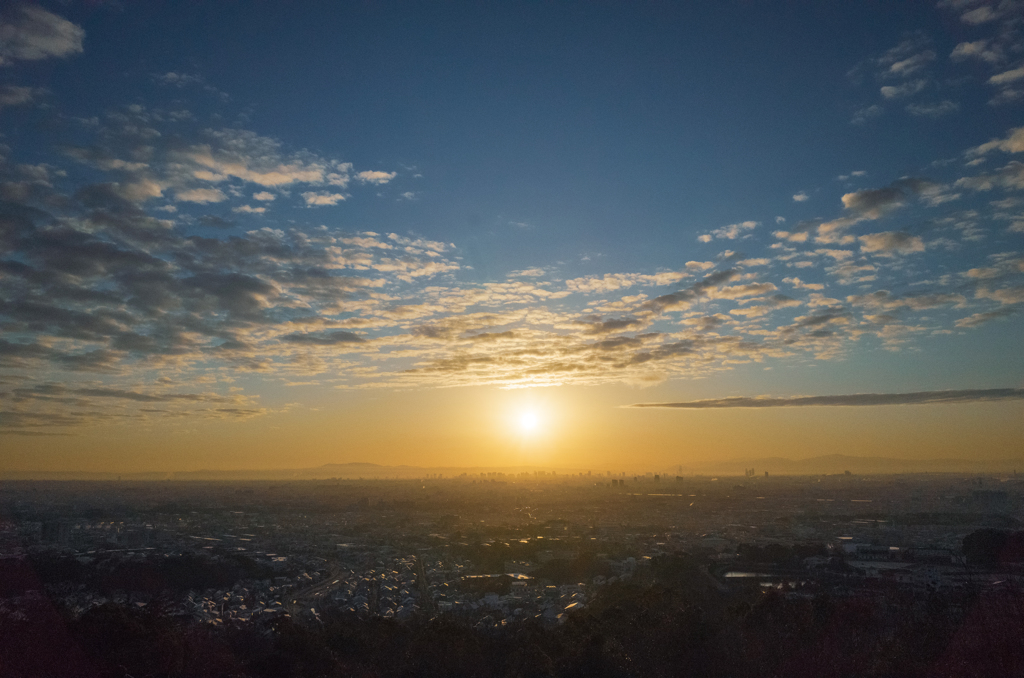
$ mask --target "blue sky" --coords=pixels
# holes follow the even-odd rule
[[[1023,387],[1024,260],[1024,11],[1017,1],[946,0],[938,3],[194,3],[36,3],[9,5],[0,21],[0,127],[3,161],[0,297],[0,430],[29,440],[64,432],[101,438],[122,426],[159,427],[195,420],[266,420],[333,402],[339,392],[530,387],[607,387],[618,404],[731,397],[825,395]],[[963,396],[970,402],[1022,397],[1017,393]]]

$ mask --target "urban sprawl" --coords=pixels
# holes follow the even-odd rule
[[[499,631],[529,621],[558,627],[616,582],[642,583],[660,557],[686,557],[709,587],[724,593],[757,589],[792,598],[834,597],[990,589],[1018,583],[1017,559],[1005,543],[1018,525],[1024,481],[1013,474],[998,476],[917,475],[863,476],[848,473],[820,476],[767,477],[750,468],[742,478],[608,473],[486,473],[404,479],[328,479],[295,481],[181,482],[7,481],[0,484],[0,615],[17,618],[41,598],[52,599],[77,616],[105,603],[143,608],[158,603],[163,611],[212,625],[259,624],[271,628],[278,618],[316,626],[325,614],[391,618],[398,621],[449,616],[481,629]]]

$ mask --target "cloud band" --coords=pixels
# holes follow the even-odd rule
[[[749,397],[734,397],[669,403],[638,403],[627,406],[636,408],[718,409],[737,408],[763,408],[829,406],[873,406],[951,404],[1013,400],[1024,400],[1024,388],[1000,388],[996,389],[973,389],[893,393],[875,393],[844,395],[806,396],[780,398],[763,396]]]

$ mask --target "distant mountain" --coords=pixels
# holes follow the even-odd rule
[[[235,469],[227,470],[207,469],[192,471],[133,473],[110,473],[59,471],[55,472],[37,471],[0,471],[0,479],[11,480],[42,480],[141,481],[156,480],[199,481],[264,480],[268,481],[342,479],[411,479],[439,475],[448,478],[464,475],[478,475],[482,473],[518,473],[539,471],[561,474],[587,472],[587,470],[534,467],[425,467],[405,465],[389,466],[365,462],[327,464],[315,467],[284,469]]]
[[[153,472],[128,474],[81,472],[32,472],[0,471],[0,478],[7,480],[28,480],[155,481],[166,480],[189,481],[269,481],[343,479],[409,479],[440,475],[446,478],[485,473],[532,473],[538,471],[557,474],[586,473],[588,469],[529,467],[426,467],[406,465],[390,466],[365,462],[327,464],[311,468],[269,469],[204,470],[175,472]],[[863,475],[913,473],[1008,473],[1018,470],[1024,473],[1024,459],[993,460],[941,459],[916,460],[881,457],[862,457],[836,454],[795,460],[779,457],[737,459],[676,465],[663,470],[635,468],[628,475],[652,470],[668,476],[718,475],[743,476],[745,471],[752,468],[758,477],[767,471],[771,476],[841,474],[847,472]],[[597,478],[605,475],[603,470],[591,469]]]

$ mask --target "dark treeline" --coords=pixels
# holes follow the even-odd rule
[[[982,567],[995,567],[1011,563],[1019,563],[1024,562],[1024,532],[993,529],[980,529],[966,536],[963,541],[963,550],[965,558],[969,564]]]
[[[262,567],[244,555],[230,554],[215,560],[188,555],[170,557],[154,556],[139,561],[103,560],[86,565],[71,557],[51,557],[39,556],[28,559],[0,559],[0,597],[14,596],[44,586],[61,585],[65,588],[83,586],[104,595],[109,595],[116,591],[131,591],[152,596],[167,593],[181,594],[190,590],[227,587],[244,578],[257,579],[272,577],[275,573]]]
[[[256,624],[216,627],[168,614],[159,596],[144,607],[103,605],[74,618],[42,596],[26,614],[0,616],[0,675],[11,678],[47,676],[111,678],[244,676],[254,678],[429,676],[512,677],[804,676],[951,677],[1024,676],[1024,595],[1012,588],[947,595],[884,589],[868,594],[799,598],[755,587],[730,595],[718,591],[690,558],[681,555],[659,558],[635,582],[604,587],[587,608],[553,630],[531,622],[498,630],[480,630],[451,617],[407,623],[324,614],[322,625],[300,625],[283,618],[270,627]]]

